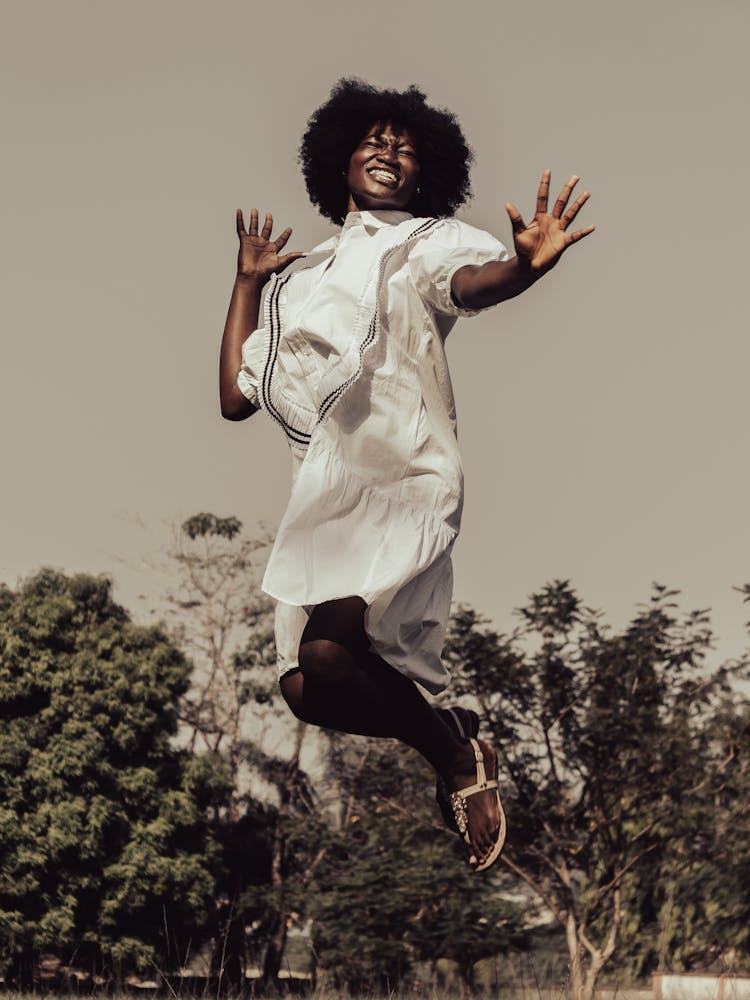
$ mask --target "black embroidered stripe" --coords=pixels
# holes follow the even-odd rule
[[[262,380],[262,392],[263,402],[270,415],[281,426],[289,440],[305,447],[309,444],[311,435],[293,426],[287,422],[272,401],[271,389],[277,360],[281,334],[279,303],[279,296],[284,284],[288,281],[291,275],[276,281],[273,288],[269,293],[268,315],[269,333],[269,349]]]
[[[328,395],[320,405],[318,423],[322,422],[327,415],[338,400],[359,377],[363,369],[363,355],[375,338],[376,324],[376,317],[374,314],[367,333],[360,346],[360,357],[358,367],[352,375]]]
[[[359,352],[359,362],[356,371],[343,383],[329,394],[320,404],[318,422],[322,422],[341,397],[362,373],[364,353],[374,341],[379,319],[379,292],[384,275],[386,264],[390,257],[407,244],[425,233],[440,222],[436,219],[430,219],[415,229],[408,237],[392,247],[382,256],[379,265],[376,287],[376,302],[372,320],[369,326],[367,334],[360,345]]]
[[[268,296],[266,325],[269,333],[269,346],[261,386],[262,401],[271,416],[282,428],[290,441],[303,448],[309,445],[312,434],[291,425],[273,403],[272,388],[281,337],[281,328],[279,299],[282,288],[292,275],[283,278],[275,280]],[[430,219],[424,222],[407,237],[384,253],[379,262],[376,289],[376,301],[373,314],[367,333],[359,347],[359,359],[357,367],[350,377],[335,389],[321,402],[316,423],[322,423],[338,401],[362,373],[364,354],[375,341],[379,320],[379,294],[387,262],[399,250],[437,225],[442,220]]]

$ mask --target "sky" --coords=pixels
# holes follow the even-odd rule
[[[749,130],[747,124],[749,7],[745,0],[685,0],[465,1],[460,5],[382,0],[372,7],[335,0],[264,5],[234,0],[65,0],[2,0],[3,184],[0,196],[2,496],[0,578],[12,586],[42,565],[113,575],[118,599],[140,615],[155,605],[162,582],[153,568],[174,524],[199,510],[240,517],[248,529],[279,522],[288,496],[290,467],[282,434],[262,414],[237,425],[220,419],[216,390],[218,346],[235,270],[234,209],[272,210],[280,227],[295,227],[288,249],[309,248],[334,231],[307,202],[295,155],[306,120],[340,76],[358,76],[383,87],[415,84],[458,115],[476,155],[472,200],[459,216],[512,244],[503,204],[510,199],[529,217],[541,170],[551,168],[554,188],[575,172],[592,195],[578,221],[598,226],[544,280],[517,299],[458,325],[448,340],[467,484],[463,531],[455,551],[455,595],[507,630],[528,594],[553,579],[570,579],[584,600],[620,627],[647,600],[654,580],[681,590],[683,609],[712,607],[718,657],[736,656],[746,647],[749,610],[733,587],[750,581],[748,424],[750,416],[747,268]]]

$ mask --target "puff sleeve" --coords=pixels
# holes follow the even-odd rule
[[[490,261],[507,260],[510,256],[505,246],[491,234],[452,218],[446,220],[411,248],[408,260],[411,276],[419,295],[429,308],[441,314],[453,317],[476,315],[480,310],[465,309],[454,302],[451,295],[451,282],[454,272],[466,265],[481,265]]]
[[[242,349],[242,364],[237,379],[238,387],[245,397],[255,406],[261,408],[259,388],[263,370],[265,351],[265,332],[262,328],[253,332],[244,343]]]

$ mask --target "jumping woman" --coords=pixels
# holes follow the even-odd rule
[[[244,420],[261,407],[283,428],[291,450],[294,472],[292,492],[261,585],[277,601],[276,640],[282,693],[294,715],[306,722],[352,734],[395,738],[416,749],[438,773],[438,799],[447,821],[465,837],[469,864],[478,871],[488,868],[500,854],[506,831],[497,785],[497,758],[492,746],[478,738],[478,717],[465,709],[434,709],[421,692],[439,693],[450,680],[441,655],[452,595],[451,551],[460,526],[464,482],[455,431],[455,408],[443,344],[457,317],[468,316],[524,292],[556,264],[563,252],[595,228],[569,229],[589,194],[570,199],[578,178],[571,177],[549,210],[549,170],[541,176],[534,217],[527,225],[515,205],[507,203],[515,247],[513,258],[496,238],[453,217],[468,196],[471,154],[455,116],[429,106],[420,90],[382,90],[344,78],[309,119],[299,155],[310,200],[341,230],[309,253],[283,253],[292,231],[289,227],[272,240],[272,215],[251,210],[248,226],[237,211],[238,266],[221,347],[220,368],[221,413],[229,420]],[[305,265],[287,272],[288,265],[304,257]]]

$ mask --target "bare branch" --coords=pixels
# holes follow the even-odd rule
[[[300,880],[303,887],[307,886],[311,880],[315,872],[325,857],[328,849],[325,847],[321,847],[316,854],[308,866],[301,875]]]
[[[599,955],[599,950],[591,942],[586,933],[586,926],[584,922],[581,922],[577,929],[577,937],[580,943],[582,943],[593,959]]]
[[[516,864],[505,854],[502,854],[501,859],[506,866],[515,874],[524,881],[552,912],[559,923],[564,924],[566,919],[567,911],[561,908],[553,897],[542,888],[538,881]]]
[[[570,873],[564,860],[561,865],[557,865],[547,854],[535,847],[530,846],[528,851],[541,861],[559,878],[562,883],[568,890],[572,890],[572,882]],[[546,823],[544,823],[544,829],[553,841],[556,839],[552,831]]]
[[[608,893],[613,888],[617,887],[618,891],[624,877],[629,871],[639,863],[641,859],[654,850],[657,846],[655,843],[647,847],[637,855],[629,860],[611,881],[598,888],[595,899],[598,904]]]
[[[619,928],[622,920],[621,897],[621,890],[619,886],[615,889],[614,896],[614,909],[613,918],[608,937],[603,952],[603,963],[607,961],[613,954],[616,946]]]
[[[366,747],[363,752],[354,773],[354,778],[351,791],[347,801],[345,813],[342,819],[342,830],[347,831],[350,825],[356,800],[356,792],[359,781],[370,753],[370,748]]]

